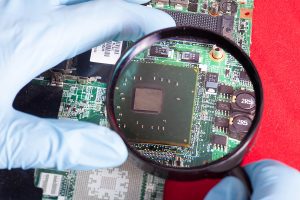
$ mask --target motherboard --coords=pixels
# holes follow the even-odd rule
[[[168,74],[176,73],[181,70],[186,76],[190,77],[188,85],[192,85],[195,93],[192,97],[193,109],[185,112],[190,124],[190,134],[182,136],[180,129],[175,130],[178,138],[171,137],[161,138],[159,143],[155,143],[151,138],[145,138],[141,140],[132,140],[132,145],[149,158],[174,167],[187,167],[211,162],[220,158],[232,151],[242,140],[247,129],[237,131],[236,123],[240,121],[251,123],[255,108],[255,98],[253,94],[253,87],[247,74],[231,56],[212,44],[204,44],[188,41],[167,40],[154,45],[149,51],[141,53],[136,61],[152,68],[162,65],[166,67]],[[105,107],[106,89],[108,78],[115,64],[121,55],[133,43],[124,41],[110,41],[82,54],[63,62],[52,69],[42,74],[21,90],[14,103],[16,109],[42,117],[84,121],[103,126],[109,126]],[[124,165],[118,168],[87,171],[59,171],[51,169],[35,169],[35,185],[43,190],[43,199],[59,200],[86,199],[163,199],[164,180],[141,171],[128,161]],[[178,26],[185,25],[202,28],[214,31],[232,40],[242,48],[246,53],[250,54],[253,5],[253,0],[152,0],[147,6],[162,10],[171,15]],[[143,103],[143,95],[151,92],[159,97],[160,91],[151,91],[141,88],[137,92],[140,98],[136,100]],[[141,104],[136,104],[136,109],[147,109]],[[159,113],[159,108],[154,105],[151,109]],[[246,99],[248,107],[239,100]],[[163,130],[164,125],[157,125]],[[178,84],[186,80],[178,80]],[[186,96],[183,91],[182,95]]]

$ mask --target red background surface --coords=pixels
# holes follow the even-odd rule
[[[255,144],[244,160],[244,164],[263,159],[269,158],[279,160],[288,164],[300,170],[300,1],[296,0],[274,0],[270,1],[262,0],[255,0],[255,6],[253,20],[253,30],[251,52],[251,57],[257,67],[263,83],[265,103],[263,116],[260,130],[259,130]],[[193,182],[185,182],[167,181],[165,191],[165,200],[180,200],[182,199],[195,200],[203,199],[208,190],[218,181],[214,180],[201,180]]]

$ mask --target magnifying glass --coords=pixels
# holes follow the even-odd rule
[[[107,93],[107,109],[109,121],[112,129],[116,131],[124,140],[135,163],[145,171],[161,177],[182,180],[189,180],[207,177],[212,178],[233,175],[239,177],[251,191],[251,185],[245,172],[239,166],[254,137],[262,114],[263,94],[260,78],[250,58],[236,45],[224,37],[210,31],[189,27],[176,27],[158,31],[146,36],[134,44],[118,61],[110,80]]]

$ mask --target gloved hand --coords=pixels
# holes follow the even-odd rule
[[[12,103],[19,90],[32,79],[48,69],[67,59],[86,51],[108,40],[135,40],[145,34],[163,28],[176,25],[172,18],[161,11],[138,5],[138,3],[146,3],[148,0],[95,0],[91,1],[75,0],[32,0],[28,1],[16,0],[0,0],[0,7],[0,144],[0,168],[38,168],[77,169],[90,169],[104,167],[111,167],[119,165],[127,159],[127,150],[119,136],[108,129],[87,123],[64,120],[42,119],[16,111],[12,107]]]
[[[240,180],[234,177],[226,177],[209,192],[205,199],[206,200],[244,200],[248,199],[257,200],[295,200],[300,198],[300,172],[277,161],[270,160],[266,160],[251,164],[245,167],[245,169],[250,178],[251,183],[253,188],[253,193],[250,197],[245,187]]]

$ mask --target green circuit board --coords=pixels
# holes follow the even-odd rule
[[[232,104],[233,95],[224,94],[217,91],[208,91],[205,86],[208,72],[218,74],[218,84],[231,86],[234,92],[242,90],[252,92],[253,88],[240,66],[229,56],[217,61],[211,58],[212,45],[170,40],[156,45],[162,47],[167,47],[173,54],[169,57],[149,56],[149,52],[142,53],[136,62],[156,64],[172,67],[197,69],[197,79],[192,117],[191,133],[188,147],[184,146],[137,142],[132,144],[146,156],[163,164],[178,167],[187,167],[207,163],[220,158],[232,151],[240,142],[242,138],[236,136],[229,133],[228,128],[216,127],[214,118],[218,117],[230,120],[232,111],[227,111],[216,109],[216,103],[221,102]],[[61,171],[45,169],[36,169],[35,178],[35,185],[44,189],[43,200],[100,199],[162,199],[164,180],[148,174],[140,170],[129,161],[119,168],[103,170],[99,169],[85,172],[81,171]],[[93,77],[85,78],[63,74],[59,86],[63,87],[63,93],[57,118],[90,122],[99,125],[108,126],[105,105],[106,84]],[[211,8],[215,2],[219,7],[224,0],[189,0],[187,5],[180,5],[180,1],[158,0],[153,0],[147,5],[155,8],[165,10],[183,13],[203,14],[212,17],[233,16],[233,31],[229,37],[239,45],[246,53],[250,54],[251,35],[252,25],[253,0],[228,0],[228,2],[235,2],[237,6],[236,12],[218,10],[217,15]],[[183,52],[194,52],[200,54],[199,63],[193,63],[180,60]],[[34,84],[52,86],[51,80],[39,77],[33,81]],[[117,180],[124,184],[116,185],[101,186],[101,181]],[[217,140],[213,141],[210,135],[218,135],[226,137],[226,142]],[[196,10],[189,8],[190,3],[196,5]],[[116,190],[121,196],[116,196]],[[108,179],[100,179],[104,176]]]
[[[76,80],[65,80],[63,86],[63,93],[61,105],[59,111],[59,119],[71,119],[81,121],[85,121],[89,122],[103,126],[107,126],[105,103],[106,88],[106,84],[95,81],[88,82],[85,84],[80,83]]]
[[[78,171],[72,170],[60,171],[52,169],[35,169],[35,185],[43,189],[43,200],[55,200],[108,199],[162,199],[164,186],[164,180],[144,172],[128,161],[119,168],[109,169],[102,169],[86,171]],[[104,104],[106,92],[106,84],[98,82],[94,79],[85,79],[85,81],[76,77],[66,76],[63,85],[63,93],[58,118],[65,119],[88,122],[103,126],[108,126]],[[32,84],[41,85],[50,85],[49,80],[35,79]]]
[[[182,1],[184,6],[180,6],[180,1],[172,0],[169,3],[169,0],[152,0],[149,6],[156,8],[165,10],[176,11],[185,13],[202,14],[210,15],[215,17],[225,15],[230,15],[234,17],[233,24],[233,31],[231,39],[237,43],[244,51],[250,54],[251,39],[252,29],[252,20],[254,5],[254,0],[206,0]],[[236,7],[235,11],[229,10],[233,7],[231,3],[235,3]],[[191,9],[190,5],[195,5],[193,6],[197,8]],[[213,9],[214,5],[215,5],[216,10]],[[225,4],[228,4],[227,8]]]

